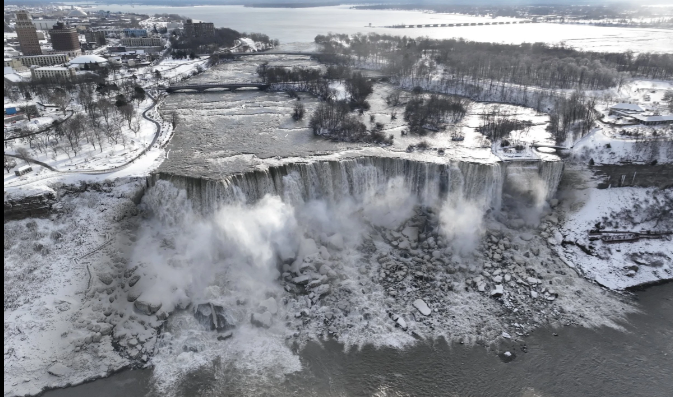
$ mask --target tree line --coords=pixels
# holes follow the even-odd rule
[[[483,82],[489,80],[527,86],[558,89],[603,89],[619,86],[627,75],[661,79],[671,78],[673,74],[673,54],[640,53],[636,55],[631,52],[619,53],[604,53],[580,51],[561,45],[550,45],[543,43],[506,44],[473,42],[462,39],[433,40],[426,38],[411,38],[370,33],[350,35],[334,34],[316,36],[315,42],[323,47],[324,52],[345,56],[357,62],[377,65],[385,71],[398,77],[409,76],[423,77],[429,72],[440,71],[446,78],[461,82]]]

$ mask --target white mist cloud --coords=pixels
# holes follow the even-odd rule
[[[471,253],[479,243],[484,230],[483,223],[483,219],[485,211],[482,205],[472,201],[465,200],[462,196],[452,195],[444,204],[439,212],[440,226],[441,231],[450,243],[454,253],[462,256]]]

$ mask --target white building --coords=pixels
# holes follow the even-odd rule
[[[48,30],[52,29],[55,24],[60,21],[57,19],[33,19],[33,21],[32,21],[35,26],[37,30]]]
[[[35,65],[42,66],[49,66],[63,64],[67,63],[69,58],[67,54],[60,53],[56,54],[40,55],[32,56],[28,56],[18,57],[22,65],[28,67]]]
[[[93,65],[102,66],[107,64],[108,60],[100,56],[91,54],[92,55],[82,55],[77,57],[69,61],[68,65],[79,68],[84,68],[86,64]]]

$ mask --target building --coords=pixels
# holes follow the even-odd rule
[[[36,19],[38,20],[33,20],[34,27],[38,30],[42,30],[46,31],[52,29],[53,26],[59,22],[59,20],[53,19]]]
[[[6,68],[10,68],[14,70],[19,70],[23,68],[23,64],[19,58],[5,58],[4,61],[4,67]],[[12,72],[9,73],[13,73],[13,70]]]
[[[68,58],[67,54],[47,54],[49,55],[26,56],[19,57],[20,62],[23,66],[28,67],[35,65],[40,66],[49,66],[63,64],[67,63],[69,58]]]
[[[16,21],[15,28],[20,46],[23,55],[40,55],[42,54],[36,29],[33,23],[30,14],[26,11],[23,10],[16,13]]]
[[[58,51],[67,52],[80,50],[79,40],[77,30],[73,27],[68,26],[61,22],[58,22],[49,32],[51,38],[53,51]]]
[[[46,79],[51,80],[56,80],[69,79],[75,77],[77,68],[72,66],[68,67],[60,66],[51,66],[45,67],[31,66],[31,78],[34,80]]]
[[[123,32],[127,37],[147,37],[148,34],[146,29],[124,29]]]
[[[184,31],[186,37],[203,37],[210,36],[214,35],[214,24],[209,22],[203,22],[199,21],[195,22],[191,19],[187,19],[184,24]]]
[[[633,114],[638,114],[643,112],[647,110],[647,109],[640,106],[640,105],[628,103],[619,103],[614,105],[609,108],[609,115],[629,116]]]
[[[16,176],[20,176],[24,175],[33,171],[31,166],[29,165],[24,165],[15,170],[15,174]]]
[[[121,39],[121,44],[126,47],[162,47],[163,45],[161,38],[157,37],[139,37],[137,38],[125,38]]]
[[[86,42],[90,44],[94,44],[96,46],[101,46],[106,45],[106,41],[105,32],[101,31],[86,31],[85,34],[85,38]]]
[[[108,64],[108,60],[102,57],[95,55],[82,55],[73,59],[68,63],[71,67],[80,68],[85,68],[87,64],[90,66],[96,65],[97,66],[103,66]]]
[[[636,114],[628,116],[644,125],[650,126],[659,125],[664,125],[673,124],[673,115],[649,115]]]

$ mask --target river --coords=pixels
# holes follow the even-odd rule
[[[316,35],[332,32],[349,34],[374,32],[381,34],[404,35],[414,37],[425,36],[436,39],[463,38],[471,41],[514,43],[533,42],[562,43],[583,50],[606,52],[670,52],[673,48],[673,31],[664,29],[648,29],[551,24],[547,23],[486,26],[441,27],[406,29],[382,28],[398,24],[439,24],[493,22],[492,18],[452,14],[442,14],[395,10],[357,10],[344,6],[303,8],[255,8],[240,6],[210,6],[164,7],[158,6],[101,4],[97,9],[115,12],[119,11],[152,14],[161,13],[173,13],[200,20],[214,22],[216,27],[226,27],[242,32],[261,32],[279,40],[284,44],[313,42]],[[495,21],[511,21],[517,19],[500,17]]]
[[[493,347],[501,351],[508,350],[517,355],[513,361],[506,363],[497,356],[495,351],[481,346],[449,345],[442,341],[430,343],[420,342],[414,347],[405,350],[367,348],[346,352],[338,342],[330,341],[320,345],[312,343],[300,352],[303,370],[275,383],[264,383],[263,387],[239,382],[238,373],[225,371],[198,370],[185,379],[179,387],[181,396],[201,395],[218,396],[251,395],[288,396],[292,395],[315,396],[491,396],[553,397],[572,396],[641,396],[653,397],[670,395],[673,385],[670,371],[673,366],[673,282],[636,293],[633,298],[642,311],[628,316],[622,330],[605,328],[595,329],[568,327],[557,329],[541,328],[523,340],[527,347],[527,353],[523,353],[519,345]],[[81,386],[45,392],[44,397],[124,396],[129,397],[152,396],[152,370],[125,371]]]

